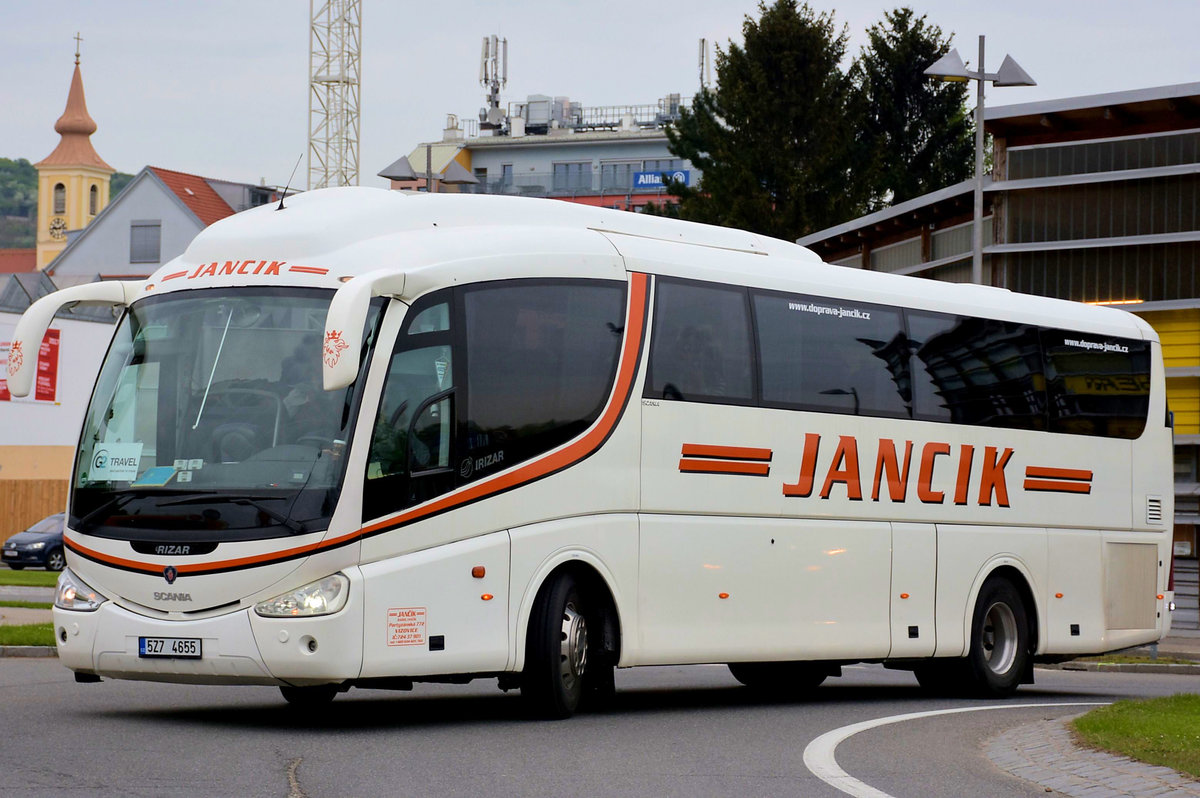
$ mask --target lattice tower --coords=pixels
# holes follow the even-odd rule
[[[333,186],[357,185],[359,181],[359,154],[361,63],[361,0],[310,0],[310,90],[308,166],[308,189]]]

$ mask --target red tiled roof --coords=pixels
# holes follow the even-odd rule
[[[156,167],[148,167],[171,191],[177,195],[200,220],[206,226],[233,214],[234,210],[217,194],[203,177]]]
[[[0,249],[0,273],[6,274],[31,272],[36,271],[37,251],[34,247],[29,249]]]

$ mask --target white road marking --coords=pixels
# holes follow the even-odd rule
[[[805,749],[803,759],[806,766],[813,774],[840,791],[859,798],[894,798],[888,794],[852,777],[838,766],[835,757],[836,747],[844,740],[860,732],[886,725],[928,717],[988,710],[1049,707],[1092,706],[1104,706],[1112,702],[1076,702],[1072,703],[1045,703],[1007,704],[928,711],[883,717],[834,729],[814,739]]]

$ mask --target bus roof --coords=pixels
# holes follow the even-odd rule
[[[221,220],[202,231],[179,257],[159,268],[147,281],[148,293],[214,286],[280,284],[338,288],[351,278],[385,269],[425,275],[409,284],[431,287],[472,280],[545,275],[607,278],[620,277],[617,255],[653,265],[656,273],[881,303],[1090,329],[1113,334],[1158,339],[1147,323],[1124,311],[1013,293],[992,287],[956,284],[827,265],[803,246],[745,231],[554,200],[488,195],[410,193],[363,187],[343,187],[301,193],[285,199],[282,210],[275,204],[255,208]],[[507,255],[577,255],[568,271],[553,258],[540,267],[524,266]]]

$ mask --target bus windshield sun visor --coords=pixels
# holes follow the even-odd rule
[[[20,318],[13,333],[8,362],[7,384],[9,392],[16,397],[26,397],[32,388],[37,368],[37,353],[48,328],[54,317],[64,306],[74,303],[90,303],[126,306],[137,297],[143,285],[142,281],[101,281],[65,288],[38,299]]]

